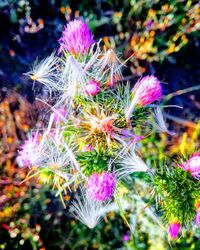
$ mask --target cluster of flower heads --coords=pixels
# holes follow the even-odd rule
[[[105,214],[109,203],[114,200],[122,180],[127,178],[134,172],[147,172],[152,171],[138,155],[137,144],[150,133],[145,131],[143,135],[137,134],[136,127],[140,127],[140,123],[145,123],[151,132],[155,127],[158,132],[169,133],[163,116],[163,112],[158,103],[162,96],[161,82],[154,75],[140,78],[132,89],[129,83],[123,81],[122,69],[124,64],[112,49],[103,52],[100,46],[101,41],[95,42],[93,36],[86,23],[79,19],[69,22],[65,28],[59,42],[60,46],[58,50],[39,63],[34,65],[31,71],[26,74],[36,83],[42,83],[49,92],[49,101],[38,99],[50,108],[51,113],[45,128],[34,131],[21,147],[18,158],[19,165],[31,168],[28,178],[37,174],[43,183],[53,183],[62,197],[62,193],[72,188],[77,189],[77,195],[71,205],[71,210],[75,217],[91,228],[95,227]],[[199,158],[198,154],[180,166],[187,171],[191,171],[195,177],[199,177]],[[173,238],[180,229],[180,224],[171,224],[169,231]],[[150,113],[155,120],[150,119]],[[199,214],[195,220],[199,221]]]

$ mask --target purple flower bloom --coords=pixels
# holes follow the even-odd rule
[[[196,152],[198,153],[193,153],[188,160],[189,161],[183,162],[184,163],[177,165],[180,167],[185,170],[190,172],[195,179],[199,179],[200,177],[200,152]]]
[[[130,238],[128,234],[125,234],[123,237],[123,241],[129,241],[129,237]]]
[[[87,24],[81,20],[80,19],[78,20],[74,20],[68,23],[64,29],[63,34],[62,32],[62,37],[58,40],[60,44],[60,48],[59,51],[61,51],[64,49],[73,54],[83,54],[88,51],[88,50],[93,42],[94,42],[92,34]]]
[[[89,178],[86,190],[88,197],[92,198],[91,199],[103,202],[104,201],[107,199],[111,198],[114,192],[116,184],[116,182],[113,174],[108,172],[104,172],[100,174],[98,173],[93,173]]]
[[[153,24],[154,23],[152,19],[148,19],[146,23],[147,30],[150,30],[152,28]]]
[[[145,106],[155,101],[160,99],[162,95],[162,90],[160,82],[156,77],[152,76],[147,76],[140,79],[138,80],[133,89],[134,99],[135,99],[137,104],[138,104],[141,106]]]
[[[100,89],[100,84],[97,82],[93,80],[90,80],[87,84],[84,89],[86,94],[89,95],[94,96],[100,92],[101,88]]]
[[[37,149],[39,144],[39,140],[40,134],[36,133],[29,138],[30,139],[25,140],[24,144],[20,147],[19,154],[17,158],[17,161],[20,166],[26,167],[30,167],[35,156],[35,153]]]
[[[179,222],[176,222],[172,223],[169,225],[168,232],[172,239],[173,238],[177,238],[179,231],[181,227]]]
[[[196,215],[195,220],[196,225],[199,225],[200,223],[200,202],[197,206],[197,211]]]

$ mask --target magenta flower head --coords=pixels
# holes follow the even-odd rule
[[[198,153],[193,153],[188,160],[189,161],[183,162],[184,163],[177,165],[180,167],[185,170],[190,172],[195,179],[199,179],[200,177],[200,152],[196,152]]]
[[[36,133],[32,135],[31,136],[29,139],[25,140],[24,144],[20,147],[19,153],[17,159],[18,165],[24,167],[30,167],[32,164],[36,154],[36,151],[40,142],[39,141],[40,134],[38,133]]]
[[[93,42],[94,42],[92,33],[91,32],[87,24],[80,19],[76,20],[74,20],[69,22],[65,27],[61,37],[58,41],[59,41],[60,47],[59,51],[66,50],[70,53],[75,54],[85,54],[88,50]]]
[[[153,102],[160,99],[162,95],[162,88],[159,80],[154,76],[147,76],[138,80],[133,89],[133,94],[137,104],[138,104],[141,106],[145,106],[152,103]]]
[[[200,203],[198,203],[197,206],[197,210],[195,220],[196,225],[199,225],[200,223]]]
[[[115,189],[116,183],[115,179],[113,174],[109,172],[105,172],[101,173],[94,173],[89,177],[87,186],[86,188],[87,196],[94,200],[100,201],[102,202],[112,197],[113,194]]]
[[[175,222],[173,223],[172,223],[169,225],[168,232],[172,239],[173,238],[177,238],[178,236],[179,231],[181,227],[179,222]]]
[[[130,236],[127,234],[126,233],[123,237],[123,241],[125,241],[125,242],[129,241]]]
[[[132,92],[133,95],[133,99],[130,105],[130,106],[126,112],[126,118],[129,120],[134,109],[137,104],[143,107],[155,101],[160,99],[162,95],[162,89],[160,81],[155,77],[153,76],[147,76],[138,80],[135,85]]]
[[[90,80],[86,85],[84,89],[86,94],[89,95],[94,96],[100,92],[101,88],[100,89],[100,84],[97,82],[93,80]]]

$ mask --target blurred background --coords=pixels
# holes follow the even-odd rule
[[[40,123],[41,108],[38,103],[34,101],[36,94],[32,89],[32,84],[23,73],[29,71],[34,61],[45,57],[58,47],[58,40],[67,21],[81,17],[87,22],[96,40],[102,38],[102,45],[105,49],[116,48],[119,57],[125,60],[131,56],[124,69],[124,75],[127,80],[134,83],[141,75],[154,74],[163,82],[163,92],[165,96],[166,103],[177,105],[184,108],[170,108],[167,113],[167,120],[170,127],[176,132],[176,136],[170,139],[165,135],[153,135],[141,145],[141,150],[146,161],[155,160],[163,160],[165,156],[173,157],[178,154],[186,154],[189,149],[198,149],[200,142],[200,35],[200,2],[193,0],[172,0],[168,1],[152,0],[78,0],[67,1],[61,0],[0,0],[0,169],[1,173],[0,182],[0,249],[46,250],[85,249],[153,249],[200,249],[200,230],[196,229],[185,235],[175,243],[169,243],[165,231],[160,229],[160,223],[152,216],[145,214],[143,201],[134,201],[126,213],[127,218],[135,227],[133,235],[118,212],[111,211],[108,215],[110,221],[106,219],[92,231],[80,223],[74,220],[63,206],[51,187],[41,185],[38,179],[31,179],[22,183],[28,173],[28,169],[20,168],[15,160],[20,143],[25,139],[28,131]],[[148,187],[141,194],[147,202],[150,197]],[[65,196],[66,203],[70,203],[71,194]]]

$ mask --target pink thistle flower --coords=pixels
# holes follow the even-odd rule
[[[196,225],[199,225],[200,223],[200,202],[197,206],[197,211],[196,215],[195,220]]]
[[[198,153],[193,153],[188,160],[189,161],[183,162],[184,163],[177,165],[180,167],[185,170],[190,172],[195,179],[199,179],[200,177],[200,152],[196,152]]]
[[[173,238],[177,238],[178,236],[179,231],[181,227],[179,222],[174,222],[170,224],[168,230],[168,232],[172,239]]]
[[[100,92],[101,88],[100,89],[100,84],[97,82],[93,80],[90,80],[87,84],[84,89],[86,94],[89,95],[94,96]]]
[[[62,121],[62,117],[66,117],[65,116],[67,112],[66,109],[62,108],[58,108],[60,109],[56,109],[54,112],[54,121],[60,123]]]
[[[129,108],[128,109],[126,113],[126,118],[129,120],[134,109],[137,104],[143,107],[155,101],[160,99],[162,95],[162,88],[160,82],[156,77],[152,75],[153,76],[147,76],[142,78],[138,80],[133,88],[133,90],[132,92],[134,96]]]
[[[25,140],[24,144],[20,147],[19,154],[17,158],[17,163],[18,161],[19,166],[25,166],[30,167],[32,164],[35,158],[37,149],[39,145],[40,142],[39,141],[40,134],[36,133],[34,133],[29,139]]]
[[[75,20],[71,21],[66,25],[62,34],[62,37],[58,40],[60,44],[60,48],[59,51],[61,51],[64,49],[73,54],[85,54],[85,52],[87,52],[93,42],[94,42],[92,34],[87,24],[81,20],[79,19],[80,20]]]
[[[115,189],[116,183],[115,179],[113,174],[108,172],[104,172],[100,174],[98,173],[93,173],[89,178],[86,190],[88,197],[89,197],[94,200],[100,201],[102,202],[112,197],[113,194]]]
[[[162,95],[162,90],[160,82],[156,77],[152,75],[153,76],[149,76],[143,77],[144,78],[138,80],[133,89],[133,93],[136,97],[137,99],[137,103],[141,106],[145,106],[155,101],[160,99]]]

